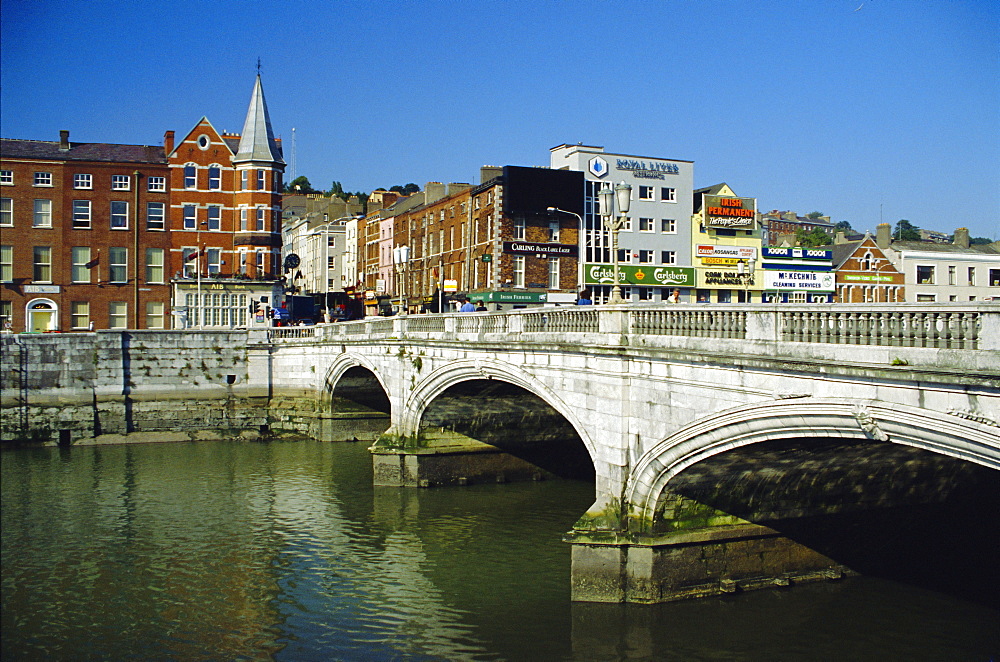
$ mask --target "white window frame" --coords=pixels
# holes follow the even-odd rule
[[[91,283],[91,278],[89,264],[91,261],[91,247],[87,246],[75,246],[71,248],[71,282],[76,283]]]
[[[48,246],[33,246],[32,276],[32,282],[37,283],[52,283],[52,249]]]
[[[549,241],[555,243],[560,242],[560,233],[561,229],[559,221],[553,221],[549,223]]]
[[[248,229],[247,222],[248,224],[248,211],[245,207],[240,209],[240,231],[247,231]]]
[[[52,228],[52,199],[35,199],[33,205],[33,213],[32,228]]]
[[[127,302],[121,301],[111,301],[108,305],[108,329],[123,329],[127,328],[128,311]]]
[[[240,170],[241,176],[240,190],[247,190],[248,182],[248,170]]]
[[[70,326],[74,329],[90,329],[90,301],[72,301],[70,305]]]
[[[188,204],[190,205],[183,205],[183,230],[197,230],[197,206]]]
[[[918,285],[932,285],[936,284],[936,270],[935,265],[915,265],[914,282]],[[929,280],[921,282],[920,277],[920,269],[930,269],[929,273],[930,277]]]
[[[676,264],[676,251],[672,251],[662,250],[661,253],[661,263],[665,265],[672,265]]]
[[[552,290],[556,290],[560,289],[560,257],[548,257],[548,289]]]
[[[81,190],[91,190],[93,187],[93,178],[92,174],[83,173],[74,174],[74,179],[73,188]]]
[[[0,198],[0,227],[13,227],[13,198]]]
[[[119,201],[115,200],[110,202],[110,211],[109,216],[110,228],[113,230],[129,230],[129,203],[126,201]]]
[[[146,304],[146,324],[145,328],[150,329],[165,329],[165,307],[163,301],[148,301]]]
[[[151,192],[166,192],[166,178],[161,176],[150,176],[147,181],[147,190]]]
[[[208,167],[208,190],[221,190],[222,169],[221,166],[213,164]]]
[[[640,249],[638,252],[639,256],[638,261],[639,264],[646,264],[646,265],[654,263],[654,251],[650,249]]]
[[[189,163],[184,165],[183,169],[184,175],[184,189],[197,189],[197,164]],[[191,174],[188,173],[190,169]]]
[[[262,191],[266,191],[266,170],[262,169],[257,169],[257,190]]]
[[[518,288],[525,288],[525,275],[526,257],[523,255],[515,255],[513,258],[513,287]]]
[[[253,230],[261,232],[266,230],[266,209],[263,207],[256,207],[256,218],[255,222],[256,226]]]
[[[13,245],[0,245],[0,282],[13,282]]]
[[[146,251],[145,277],[147,283],[154,283],[161,284],[165,282],[164,278],[165,274],[165,252],[163,248],[148,247]]]
[[[166,207],[164,202],[147,202],[146,223],[148,231],[164,231],[166,228]]]
[[[53,187],[52,178],[52,172],[34,171],[33,186],[38,187]]]
[[[526,239],[526,220],[524,217],[514,218],[513,227],[513,239],[522,241]]]
[[[676,219],[661,219],[661,233],[666,234],[677,234],[677,228]]]
[[[5,185],[10,186],[14,184],[14,178],[12,170],[0,170],[0,185]]]
[[[90,229],[92,226],[92,202],[89,200],[73,200],[72,205],[72,227],[75,229]]]
[[[131,177],[128,175],[111,175],[111,190],[116,191],[127,191],[131,190]]]
[[[207,206],[207,229],[210,231],[217,231],[221,230],[221,207],[216,205]]]
[[[108,282],[115,283],[128,283],[128,249],[125,247],[108,247],[108,259],[109,263],[108,270]]]
[[[660,187],[660,202],[676,202],[676,189],[672,187]]]
[[[212,275],[221,273],[222,258],[221,260],[222,252],[220,248],[208,248],[206,252],[207,273]]]
[[[650,217],[639,217],[639,232],[652,233],[655,231],[654,219]]]
[[[646,201],[650,201],[654,200],[655,192],[655,187],[643,185],[639,185],[637,193],[637,200]]]

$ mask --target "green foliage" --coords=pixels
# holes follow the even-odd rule
[[[307,177],[303,176],[299,176],[285,185],[285,193],[302,194],[319,193],[311,185]]]
[[[389,191],[394,192],[400,193],[407,196],[420,191],[420,187],[413,183],[409,183],[404,186],[397,185],[390,187]]]
[[[818,211],[814,211],[807,214],[807,218],[814,219],[812,220],[818,219],[824,216],[823,212]]]
[[[798,230],[796,234],[796,241],[799,246],[810,248],[820,246],[827,245],[831,242],[831,238],[825,231],[820,228],[814,228],[808,232],[803,229]]]
[[[855,232],[851,225],[849,221],[844,220],[836,223],[834,227],[835,230],[841,230],[845,232],[845,233],[850,232]]]
[[[970,239],[970,245],[985,245],[993,243],[992,239],[985,237],[976,237]]]
[[[893,236],[897,241],[919,241],[921,237],[920,236],[919,228],[913,225],[907,219],[901,219],[896,224]]]

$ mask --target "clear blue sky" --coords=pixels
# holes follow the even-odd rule
[[[761,209],[819,210],[860,230],[905,218],[920,227],[947,232],[966,225],[974,236],[1000,237],[1000,9],[995,1],[891,0],[714,0],[439,2],[241,2],[232,0],[151,2],[2,0],[0,32],[0,136],[56,141],[59,129],[69,129],[74,141],[161,144],[164,130],[185,134],[205,115],[221,130],[241,131],[259,56],[272,123],[291,167],[291,129],[296,128],[296,174],[306,175],[317,189],[336,180],[352,191],[431,181],[477,182],[481,165],[548,165],[548,149],[563,142],[602,145],[610,152],[695,161],[695,186],[728,182],[739,195],[757,197]]]

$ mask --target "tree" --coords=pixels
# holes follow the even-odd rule
[[[901,219],[897,223],[892,236],[898,241],[919,241],[921,237],[918,228],[905,219]]]
[[[970,240],[970,245],[987,245],[993,243],[992,239],[985,237],[975,237]]]
[[[830,244],[830,237],[822,228],[814,228],[808,232],[803,229],[799,229],[796,234],[796,241],[799,246],[809,248],[826,245]]]
[[[295,193],[302,194],[319,193],[314,189],[313,189],[307,177],[303,176],[299,176],[285,185],[285,193]]]
[[[420,191],[420,187],[413,183],[409,183],[404,186],[396,185],[391,187],[388,191],[400,193],[407,196]]]
[[[846,233],[851,232],[855,232],[851,225],[849,221],[843,220],[845,221],[840,221],[835,224],[834,230],[840,230]]]
[[[815,220],[820,218],[824,216],[825,215],[821,212],[817,211],[814,211],[807,214],[807,218],[809,218]]]

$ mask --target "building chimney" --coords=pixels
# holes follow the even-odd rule
[[[503,175],[503,168],[501,167],[485,165],[481,167],[481,179],[480,183],[485,183]]]
[[[69,130],[60,130],[60,142],[59,151],[67,151],[70,149],[69,136]]]
[[[425,204],[430,204],[446,196],[446,188],[444,184],[440,182],[428,182],[425,188]]]
[[[846,233],[842,230],[839,230],[835,233],[834,244],[842,244],[847,243]]]
[[[175,134],[173,130],[167,130],[164,135],[164,150],[166,155],[169,156],[172,152],[174,148],[174,136]]]
[[[887,223],[880,223],[876,229],[876,245],[880,248],[884,249],[889,247],[891,242],[891,225]]]
[[[962,248],[968,249],[970,246],[969,230],[965,227],[956,229],[954,235],[953,244]]]

